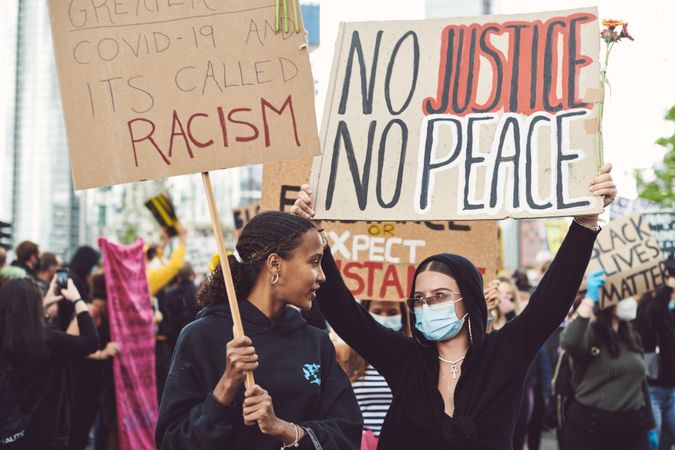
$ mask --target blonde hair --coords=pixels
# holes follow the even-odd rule
[[[527,299],[523,298],[522,293],[518,289],[513,280],[507,277],[498,277],[498,282],[507,284],[512,292],[515,309],[516,314],[519,315],[523,310],[525,308]]]

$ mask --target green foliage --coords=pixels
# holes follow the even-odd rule
[[[659,204],[665,208],[672,208],[675,204],[675,194],[673,190],[675,179],[675,132],[672,136],[659,138],[655,143],[667,149],[663,162],[654,166],[654,180],[646,181],[642,171],[638,170],[635,172],[638,190],[640,197]],[[675,105],[666,114],[665,119],[671,121],[675,127]]]

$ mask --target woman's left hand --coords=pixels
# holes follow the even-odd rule
[[[273,408],[272,399],[270,395],[257,384],[247,388],[245,392],[245,399],[243,405],[243,409],[244,423],[249,426],[257,423],[261,431],[265,434],[271,435],[276,429],[279,424]]]
[[[488,311],[495,309],[500,305],[501,299],[499,289],[499,280],[493,280],[484,291],[484,298],[485,296]]]
[[[603,201],[603,207],[607,207],[614,201],[617,195],[616,185],[611,175],[612,165],[608,163],[600,167],[600,172],[590,185],[589,190],[593,195],[602,197]],[[598,214],[592,214],[588,215],[582,215],[575,218],[584,225],[591,227],[597,226]]]

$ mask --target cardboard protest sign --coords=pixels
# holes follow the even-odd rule
[[[655,211],[659,209],[659,205],[648,200],[640,198],[634,199],[630,199],[618,196],[609,207],[609,217],[611,221],[631,214],[635,212],[640,212]]]
[[[607,280],[601,290],[600,299],[600,304],[602,308],[608,307],[627,297],[638,297],[644,293],[660,286],[665,282],[665,266],[663,262],[663,257],[657,242],[651,234],[647,219],[642,215],[636,213],[611,223],[603,229],[597,238],[587,272],[592,273],[601,269],[605,271]]]
[[[305,157],[317,153],[319,145],[315,122],[314,91],[304,33],[295,33],[293,24],[287,33],[275,33],[275,3],[268,0],[190,1],[154,2],[131,0],[93,2],[88,0],[49,0],[53,38],[75,189],[83,189],[270,161]]]
[[[248,205],[233,209],[234,229],[235,233],[235,237],[238,238],[242,230],[247,223],[256,215],[260,212],[261,206],[259,203]]]
[[[596,8],[507,16],[401,21],[342,23],[339,31],[321,131],[322,156],[313,173],[317,216],[323,219],[388,220],[492,219],[508,217],[549,217],[602,212],[602,202],[590,195],[587,188],[596,175],[597,102],[602,101],[599,78],[599,29]]]
[[[663,211],[644,213],[643,214],[648,220],[651,232],[652,235],[659,245],[664,256],[664,259],[675,258],[675,211]]]
[[[155,450],[154,434],[158,413],[158,409],[155,376],[155,340],[152,308],[148,283],[146,276],[145,258],[142,239],[129,246],[118,245],[100,237],[98,242],[103,254],[111,335],[113,341],[122,343],[124,349],[113,360],[119,442],[120,450]]]
[[[331,249],[348,287],[357,298],[377,300],[403,300],[409,296],[416,266],[425,258],[437,253],[448,252],[463,255],[473,262],[488,280],[495,277],[500,250],[496,221],[468,222],[447,221],[437,222],[331,222],[325,223]],[[262,210],[289,210],[296,198],[301,186],[308,178],[311,164],[309,160],[265,164],[263,172]]]

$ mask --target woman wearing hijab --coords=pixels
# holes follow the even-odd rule
[[[383,327],[357,304],[342,278],[329,249],[325,250],[322,264],[326,281],[317,299],[323,313],[338,335],[376,368],[386,379],[393,392],[393,400],[382,428],[378,449],[481,449],[505,450],[512,448],[513,432],[528,369],[538,350],[567,314],[582,280],[598,232],[597,215],[576,217],[555,259],[524,311],[500,330],[486,335],[487,311],[481,275],[471,262],[459,255],[439,254],[426,259],[416,269],[410,306],[414,337],[410,338]],[[616,188],[610,174],[611,165],[605,165],[589,188],[592,194],[603,197],[605,207],[616,197]],[[305,185],[292,210],[296,215],[313,218],[310,187]]]

